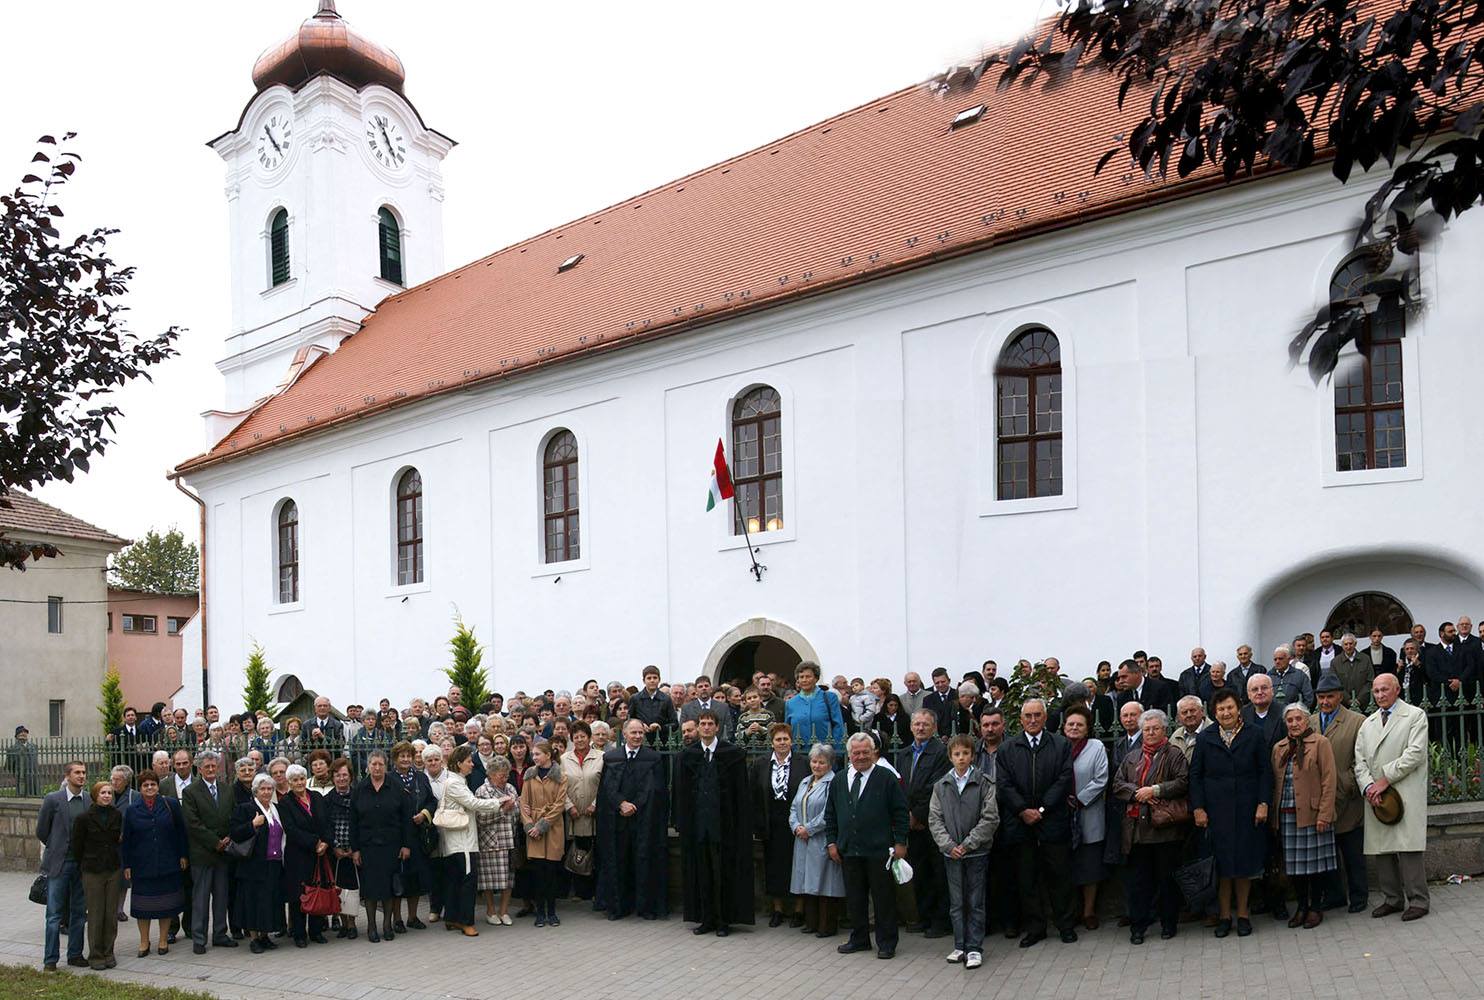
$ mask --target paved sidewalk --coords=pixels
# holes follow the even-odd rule
[[[356,1000],[421,1000],[528,995],[605,999],[688,1000],[723,997],[733,1000],[924,1000],[965,997],[1001,1000],[1037,998],[1228,997],[1321,1000],[1375,996],[1479,997],[1484,991],[1474,971],[1484,919],[1484,883],[1433,887],[1431,916],[1412,923],[1332,913],[1317,931],[1290,930],[1263,915],[1250,938],[1219,941],[1198,925],[1184,925],[1177,939],[1132,947],[1125,932],[1109,924],[1069,946],[1052,939],[1024,952],[999,936],[988,942],[985,967],[972,973],[942,961],[952,944],[905,933],[895,961],[881,962],[871,953],[839,956],[833,946],[787,928],[740,930],[727,939],[693,936],[681,920],[609,922],[571,903],[559,928],[537,930],[526,919],[509,928],[482,926],[477,941],[434,928],[374,946],[362,939],[254,956],[244,947],[193,956],[188,940],[175,945],[168,956],[138,959],[135,922],[120,926],[118,967],[108,977],[212,992],[221,997],[260,1000],[310,996]],[[0,963],[41,964],[44,909],[26,900],[32,875],[0,872]]]

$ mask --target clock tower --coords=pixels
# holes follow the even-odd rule
[[[225,407],[209,415],[207,431],[225,433],[240,413],[295,378],[316,359],[334,350],[385,297],[443,272],[441,162],[455,142],[427,126],[404,92],[405,71],[397,55],[357,34],[338,13],[333,0],[320,0],[317,11],[284,41],[261,54],[252,72],[255,91],[234,128],[208,143],[225,161],[232,264],[232,318],[224,357],[217,363],[226,380]]]

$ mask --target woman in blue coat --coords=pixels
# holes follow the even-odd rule
[[[1196,827],[1206,829],[1219,878],[1218,889],[1219,920],[1215,933],[1217,937],[1227,937],[1232,927],[1232,896],[1235,891],[1237,935],[1246,936],[1252,932],[1248,902],[1251,880],[1263,873],[1267,846],[1267,824],[1272,788],[1269,745],[1258,727],[1243,725],[1239,700],[1233,690],[1217,690],[1210,707],[1217,724],[1198,734],[1190,770],[1190,799]]]
[[[830,690],[819,687],[820,667],[811,661],[803,661],[795,669],[795,681],[799,691],[786,703],[784,721],[793,728],[795,745],[810,746],[823,741],[839,748],[846,734],[838,697]]]
[[[168,954],[168,929],[170,920],[179,914],[184,904],[182,873],[188,866],[188,847],[183,818],[176,801],[159,795],[158,777],[147,769],[137,781],[140,797],[123,811],[120,853],[126,880],[132,880],[131,913],[138,922],[140,937],[139,957],[146,957],[151,952],[150,922],[159,922],[158,952]]]

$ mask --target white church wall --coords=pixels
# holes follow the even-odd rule
[[[1143,646],[1176,665],[1195,642],[1228,661],[1239,641],[1270,646],[1267,603],[1317,561],[1349,553],[1353,572],[1314,576],[1313,597],[1283,599],[1298,617],[1320,615],[1354,589],[1387,589],[1397,551],[1471,535],[1481,429],[1456,415],[1473,398],[1479,346],[1467,319],[1484,305],[1460,255],[1479,255],[1484,225],[1467,217],[1445,236],[1427,308],[1408,330],[1419,390],[1408,395],[1407,422],[1427,432],[1409,479],[1335,488],[1326,416],[1334,392],[1284,368],[1283,346],[1310,310],[1364,191],[1341,192],[1316,175],[1248,187],[978,255],[783,309],[408,408],[203,471],[190,478],[210,502],[213,699],[227,709],[251,636],[266,645],[272,663],[340,702],[428,694],[441,687],[453,604],[478,628],[499,690],[637,677],[643,663],[657,662],[668,677],[694,677],[718,638],[748,619],[767,618],[798,630],[818,652],[827,673],[894,676],[940,663],[959,673],[987,658],[1057,655],[1075,675]],[[992,362],[1009,331],[1026,322],[1044,322],[1062,337],[1070,384],[1067,472],[1076,494],[1034,511],[993,500]],[[755,383],[772,384],[784,397],[785,530],[757,540],[767,572],[757,584],[722,512],[703,511],[710,457],[735,394]],[[540,562],[540,443],[557,426],[575,432],[581,456],[582,556],[560,567]],[[427,583],[399,594],[390,584],[390,482],[409,463],[425,474]],[[304,598],[298,610],[273,607],[271,508],[285,494],[300,501]],[[1408,593],[1441,616],[1484,611],[1475,598],[1484,567],[1462,558],[1441,574],[1406,571]]]

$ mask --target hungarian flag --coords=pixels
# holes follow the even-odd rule
[[[713,467],[707,503],[707,511],[714,509],[721,501],[732,498],[734,493],[721,439],[718,440],[714,457]]]

